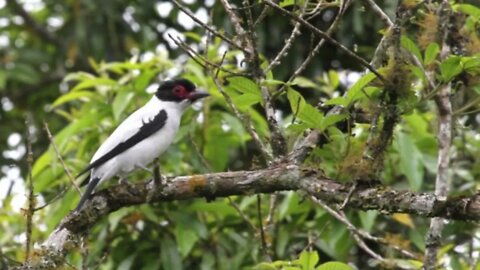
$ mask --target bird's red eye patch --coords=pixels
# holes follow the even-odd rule
[[[174,95],[176,95],[178,97],[182,98],[186,98],[188,96],[188,92],[186,88],[185,87],[181,85],[178,85],[174,87],[173,90]]]

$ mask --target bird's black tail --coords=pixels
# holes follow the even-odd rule
[[[84,204],[91,196],[91,194],[97,185],[100,179],[101,178],[92,178],[88,183],[88,185],[85,191],[85,192],[81,198],[79,203],[76,208],[75,211],[80,211],[82,208]]]

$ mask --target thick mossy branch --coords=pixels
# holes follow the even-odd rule
[[[67,253],[78,247],[80,236],[99,221],[110,213],[124,207],[147,203],[147,198],[151,193],[150,203],[199,198],[205,198],[209,200],[234,195],[251,195],[261,193],[270,193],[289,190],[306,192],[330,204],[342,204],[351,189],[351,184],[340,183],[327,178],[319,171],[311,169],[305,169],[295,165],[282,164],[274,167],[260,170],[215,173],[202,175],[184,176],[172,178],[164,185],[156,190],[149,190],[153,186],[148,182],[131,185],[117,185],[97,192],[79,213],[73,212],[67,216],[42,245],[41,249],[35,251],[33,258],[29,265],[14,269],[27,269],[56,266],[61,265]],[[445,200],[439,200],[434,194],[395,190],[381,185],[358,185],[350,197],[346,206],[363,210],[379,210],[385,213],[407,213],[429,217],[437,216],[453,220],[480,220],[480,195],[458,198],[449,198]]]

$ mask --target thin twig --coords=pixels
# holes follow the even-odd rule
[[[34,210],[35,212],[40,210],[44,208],[53,203],[64,196],[67,191],[68,191],[70,186],[69,186],[60,191],[55,197],[48,202],[47,202],[43,205],[36,208],[34,208]]]
[[[231,97],[226,93],[216,77],[213,77],[213,80],[216,86],[219,91],[223,96],[227,104],[234,113],[238,119],[242,122],[244,127],[246,128],[248,133],[249,133],[261,154],[264,160],[268,162],[268,161],[273,159],[273,158],[262,141],[260,137],[254,127],[249,118],[241,113],[231,99]]]
[[[330,207],[322,201],[313,196],[310,196],[311,200],[322,207],[323,208],[329,213],[342,223],[347,226],[347,228],[352,234],[359,247],[369,254],[369,255],[383,263],[387,263],[387,260],[380,255],[376,253],[368,247],[364,241],[359,236],[361,235],[359,231],[346,217]]]
[[[321,39],[314,48],[310,51],[308,55],[302,63],[294,72],[289,78],[285,84],[277,91],[276,95],[280,94],[281,93],[285,90],[287,85],[291,82],[303,72],[308,65],[314,58],[318,53],[322,47],[325,43],[325,39],[321,37]],[[334,20],[327,30],[326,34],[330,35],[336,28],[339,24],[341,16],[345,13],[344,12],[348,6],[349,2],[344,4],[344,7],[340,10],[338,12]]]
[[[174,4],[183,12],[193,20],[197,23],[203,27],[208,31],[216,36],[217,36],[232,46],[244,52],[245,52],[245,49],[241,46],[239,45],[231,39],[226,36],[220,32],[214,29],[210,26],[204,23],[200,20],[189,10],[182,5],[176,0],[173,0]]]
[[[56,145],[53,137],[49,129],[48,125],[46,121],[44,121],[44,127],[47,134],[49,140],[60,162],[72,185],[77,191],[82,197],[82,193],[79,187],[75,182],[75,179],[66,165],[63,159],[59,150]]]
[[[385,78],[372,66],[364,59],[351,50],[346,47],[345,46],[329,36],[329,35],[303,19],[299,17],[293,13],[281,7],[277,4],[270,0],[265,0],[264,2],[275,9],[279,11],[284,15],[289,17],[296,21],[300,22],[303,25],[312,31],[312,32],[321,37],[333,45],[337,47],[351,57],[358,61],[362,65],[376,75],[378,79],[385,83]]]
[[[279,194],[272,194],[270,197],[270,202],[269,211],[267,217],[265,221],[265,226],[268,226],[274,224],[274,217],[277,205],[278,205],[278,198]]]
[[[28,168],[28,183],[29,187],[28,196],[28,208],[26,211],[26,251],[25,262],[27,265],[30,261],[30,254],[32,233],[33,227],[33,223],[32,223],[35,205],[35,201],[33,179],[32,175],[33,159],[33,155],[32,146],[31,142],[32,140],[30,132],[31,121],[28,115],[25,122],[26,130],[25,138],[27,146],[27,155],[26,159]]]
[[[249,76],[249,74],[247,73],[242,73],[234,72],[229,69],[224,68],[219,64],[213,62],[207,59],[207,58],[200,54],[183,41],[178,37],[174,37],[170,34],[168,34],[168,36],[174,43],[188,54],[190,58],[200,65],[201,66],[206,70],[208,70],[209,66],[212,67],[216,68],[219,72],[220,70],[235,76]],[[223,60],[221,60],[222,64]]]
[[[269,253],[267,244],[265,234],[263,223],[263,219],[261,209],[261,194],[257,194],[257,215],[259,224],[261,241],[262,247],[262,249],[264,256],[268,259],[266,260],[271,261],[271,257]]]
[[[236,13],[233,8],[227,0],[220,0],[221,3],[224,7],[224,9],[228,16],[234,28],[237,35],[237,37],[240,41],[242,49],[242,51],[246,52],[247,57],[252,55],[254,46],[251,44],[251,40],[247,37],[247,33],[241,25],[241,19]]]
[[[245,223],[247,223],[251,229],[255,232],[257,229],[255,226],[248,218],[240,208],[236,202],[231,199],[231,197],[227,197],[227,199],[232,207],[235,209]]]
[[[266,73],[272,69],[274,67],[280,64],[281,63],[281,59],[287,55],[295,39],[300,33],[299,29],[300,29],[301,24],[298,22],[296,22],[294,28],[291,33],[289,37],[285,42],[284,46],[283,47],[280,51],[270,63],[269,66],[263,71]]]
[[[261,12],[259,16],[257,17],[256,21],[255,21],[253,26],[256,27],[266,16],[270,8],[269,6],[265,5],[264,6],[264,7]]]
[[[192,133],[189,133],[189,138],[197,155],[200,159],[203,165],[207,170],[208,172],[212,172],[214,171],[211,165],[205,157],[201,152],[200,149],[196,143],[193,138]]]
[[[391,265],[395,263],[386,259],[368,247],[368,245],[364,242],[362,238],[382,244],[387,245],[398,251],[403,255],[408,257],[412,259],[418,259],[418,256],[416,256],[412,253],[396,245],[394,245],[382,238],[376,237],[371,235],[367,232],[359,229],[354,226],[348,219],[345,214],[341,211],[337,211],[330,207],[325,203],[319,199],[314,196],[310,196],[311,200],[323,208],[335,218],[339,221],[343,223],[352,234],[359,247],[369,254],[371,256],[377,260],[387,265]],[[403,269],[398,264],[395,269]]]
[[[287,151],[287,147],[286,140],[279,126],[275,116],[275,108],[273,103],[274,101],[269,91],[268,87],[263,84],[265,77],[265,73],[262,69],[260,63],[260,57],[257,48],[254,24],[251,9],[245,9],[247,29],[246,30],[242,28],[237,18],[231,18],[232,23],[236,25],[236,30],[238,35],[243,36],[245,40],[244,43],[251,48],[247,50],[252,54],[247,55],[247,59],[251,65],[255,81],[260,88],[265,113],[269,129],[271,133],[271,137],[270,144],[274,157],[284,156]],[[244,7],[249,6],[249,0],[244,0],[243,3]],[[246,34],[242,35],[244,31]]]
[[[232,207],[234,208],[245,223],[249,225],[253,232],[256,232],[257,230],[255,226],[248,218],[238,205],[231,197],[227,197],[227,199]],[[189,134],[190,140],[193,146],[195,151],[200,158],[203,164],[208,170],[210,173],[213,172],[212,166],[201,152],[200,149],[193,139],[190,132]]]
[[[301,26],[300,22],[296,22],[292,31],[290,35],[286,40],[284,45],[282,48],[270,63],[268,67],[264,70],[264,73],[266,73],[272,69],[274,67],[280,64],[281,63],[281,59],[287,55],[295,39],[300,33],[300,26]],[[301,10],[302,10],[300,15],[298,16],[302,17],[305,11],[305,7],[308,5],[308,1],[305,1],[305,2]]]
[[[389,27],[393,26],[393,23],[387,14],[372,0],[363,0],[363,2],[373,10],[380,18],[385,24],[388,28]]]
[[[221,93],[230,109],[233,111],[236,116],[242,123],[244,127],[250,135],[260,152],[263,158],[267,162],[273,158],[269,152],[259,136],[250,120],[246,115],[242,114],[233,102],[230,96],[226,93],[221,85],[218,80],[218,75],[219,73],[217,68],[215,75],[211,72],[212,74],[213,80],[219,91]],[[226,51],[223,55],[220,65],[222,65],[224,59],[226,54]]]

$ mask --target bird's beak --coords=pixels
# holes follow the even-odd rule
[[[196,89],[196,90],[192,92],[188,95],[188,99],[193,102],[202,98],[204,98],[210,95],[209,93],[204,90],[200,89]]]

